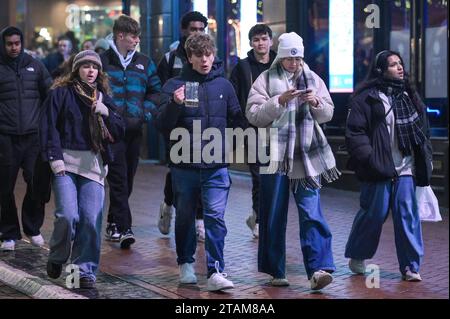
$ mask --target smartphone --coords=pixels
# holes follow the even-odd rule
[[[301,90],[297,91],[300,92],[298,93],[302,95],[305,94],[313,92],[312,91],[312,89],[304,89],[306,90]]]

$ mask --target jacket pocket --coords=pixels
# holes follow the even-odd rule
[[[375,130],[372,140],[372,152],[369,158],[368,164],[369,174],[372,180],[376,181],[385,180],[391,178],[395,176],[395,168],[393,164],[392,157],[392,152],[389,141],[389,136],[384,136],[380,130]]]

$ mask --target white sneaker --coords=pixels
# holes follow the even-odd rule
[[[331,283],[333,279],[333,276],[329,273],[325,271],[321,270],[315,272],[314,273],[310,280],[312,290],[319,290],[323,288]]]
[[[158,228],[161,233],[165,235],[169,234],[171,226],[171,221],[174,209],[173,206],[168,205],[163,201],[160,206],[160,211],[158,219]]]
[[[41,247],[44,246],[44,240],[41,234],[34,236],[29,236],[30,241],[33,246]]]
[[[256,213],[257,212],[253,211],[252,212],[248,218],[246,219],[246,223],[247,225],[250,229],[251,230],[254,237],[254,238],[258,238],[259,236],[259,228],[257,223],[256,222]]]
[[[227,275],[226,273],[220,273],[219,268],[219,263],[217,260],[215,263],[216,273],[212,274],[210,278],[207,281],[207,290],[210,291],[218,291],[223,290],[230,289],[234,288],[234,284],[230,280],[226,279]]]
[[[272,286],[279,287],[289,286],[289,280],[288,282],[287,278],[274,278],[274,277],[270,280],[269,284]]]
[[[5,251],[14,251],[15,249],[15,241],[13,240],[3,240],[0,246],[0,250]]]
[[[193,265],[193,263],[185,263],[179,266],[180,272],[180,276],[179,276],[181,285],[182,284],[195,284],[197,283],[197,279]]]
[[[365,264],[364,260],[352,259],[350,259],[349,262],[349,268],[353,273],[358,274],[365,274],[366,270]]]
[[[197,240],[200,242],[204,242],[205,240],[205,233],[204,220],[202,219],[196,219],[196,226]]]
[[[402,276],[402,280],[412,282],[417,282],[422,281],[422,279],[419,273],[410,271],[411,270],[407,270],[405,274],[403,275]]]
[[[258,237],[259,239],[259,225],[260,224],[256,223],[252,233],[253,233],[253,237],[257,239]]]

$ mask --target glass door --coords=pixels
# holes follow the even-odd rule
[[[432,130],[432,135],[438,137],[448,137],[448,1],[440,0],[423,1],[423,6],[422,10],[423,14],[423,27],[421,31],[419,58],[419,68],[418,81],[426,104],[428,108],[429,117]]]

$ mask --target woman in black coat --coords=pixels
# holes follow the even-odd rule
[[[352,272],[363,274],[365,270],[364,260],[370,259],[375,255],[384,222],[389,211],[392,210],[397,254],[402,279],[408,281],[421,281],[419,270],[423,255],[423,244],[421,227],[415,194],[415,186],[428,186],[431,178],[431,159],[432,153],[427,121],[426,108],[409,82],[399,53],[387,50],[377,54],[367,79],[356,91],[350,102],[350,111],[347,122],[346,133],[346,142],[350,157],[348,165],[350,169],[354,170],[358,178],[362,183],[360,201],[360,209],[356,217],[346,247],[345,256],[350,259],[349,265]]]

